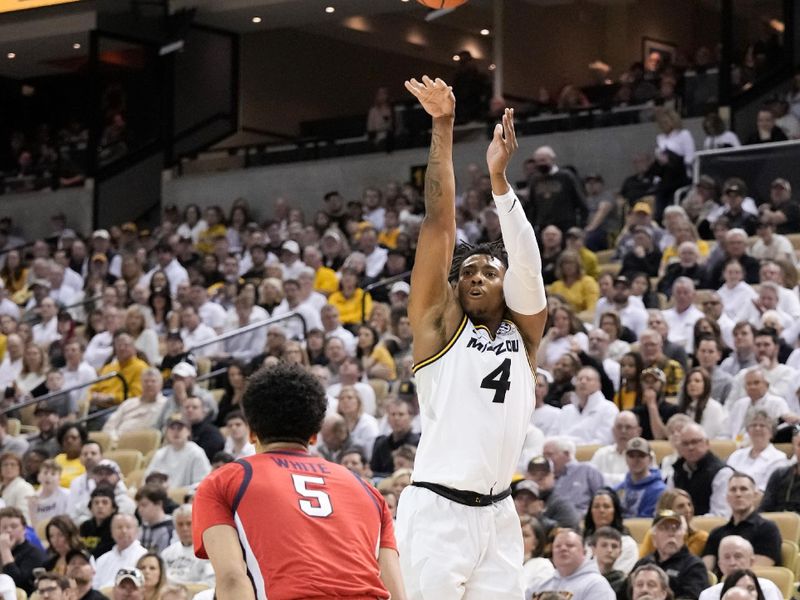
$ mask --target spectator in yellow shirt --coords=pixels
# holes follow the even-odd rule
[[[548,287],[549,294],[557,294],[563,297],[570,305],[574,312],[594,311],[600,293],[597,281],[593,278],[584,274],[582,262],[578,253],[571,250],[564,250],[557,260],[556,269],[557,280]]]
[[[599,278],[599,260],[595,253],[584,246],[584,232],[581,228],[573,227],[567,230],[565,237],[567,249],[577,252],[580,256],[584,273],[589,276],[595,279]]]
[[[390,353],[379,341],[379,334],[371,325],[363,324],[358,328],[357,350],[356,355],[361,361],[363,370],[368,378],[382,379],[392,381],[397,378],[395,363]]]
[[[353,269],[345,266],[342,270],[339,290],[329,296],[328,302],[338,309],[341,322],[347,325],[356,325],[362,323],[362,310],[364,317],[368,319],[372,310],[372,299],[369,293],[358,287],[358,273]]]
[[[377,240],[378,244],[387,248],[392,249],[396,248],[397,243],[397,239],[400,233],[399,220],[399,214],[396,209],[386,208],[384,215],[384,228],[379,234]]]
[[[303,251],[303,262],[309,267],[315,269],[314,290],[327,296],[338,290],[339,282],[335,271],[328,267],[324,266],[322,259],[322,254],[316,246],[312,245],[307,245]]]
[[[114,359],[100,370],[99,377],[114,372],[120,373],[127,384],[127,397],[137,397],[141,395],[141,373],[148,368],[148,364],[137,357],[133,337],[124,330],[116,331],[113,339]],[[117,376],[94,384],[90,389],[91,408],[100,409],[120,404],[126,398],[123,388],[123,384]]]
[[[85,467],[80,460],[82,445],[88,441],[88,433],[83,427],[73,423],[68,422],[59,427],[56,437],[62,452],[57,454],[54,459],[55,463],[61,468],[60,486],[64,488],[69,488],[72,480],[85,473]]]

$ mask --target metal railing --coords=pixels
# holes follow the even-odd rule
[[[277,317],[273,317],[243,326],[198,343],[187,350],[188,353],[226,340],[273,324],[295,318],[301,321],[304,339],[307,334],[307,327],[305,319],[298,311],[293,311]]]
[[[46,402],[53,398],[59,397],[70,393],[110,379],[117,378],[121,381],[123,389],[123,400],[128,397],[128,384],[120,372],[114,371],[87,382],[79,384],[65,389],[59,390],[34,398],[21,402],[0,410],[0,414],[6,414],[42,402]]]
[[[372,290],[377,288],[384,287],[395,282],[404,280],[411,275],[411,270],[386,278],[380,280],[369,285],[364,288],[364,295],[362,296],[361,307],[361,316],[362,322],[366,320],[366,301],[367,293]]]
[[[66,306],[59,307],[59,311],[63,310],[68,312],[72,309],[82,307],[87,304],[101,300],[103,296],[100,295],[87,298]],[[41,315],[34,313],[30,313],[24,317],[23,321],[30,324],[35,324],[41,322]]]

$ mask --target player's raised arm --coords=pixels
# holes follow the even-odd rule
[[[515,323],[521,331],[530,356],[535,356],[543,331],[547,315],[547,303],[542,275],[542,262],[534,232],[515,193],[507,181],[506,170],[511,157],[518,147],[513,122],[513,109],[506,109],[501,124],[496,125],[493,137],[486,155],[492,186],[493,195],[500,222],[503,241],[508,255],[508,266],[503,285],[506,304],[511,312]]]
[[[425,214],[418,239],[416,257],[411,279],[411,294],[409,300],[408,311],[415,337],[415,359],[424,358],[431,353],[440,350],[436,340],[444,337],[447,333],[440,331],[431,336],[433,327],[441,328],[442,316],[452,295],[448,280],[456,234],[455,213],[455,179],[452,161],[452,146],[455,98],[450,87],[440,79],[432,80],[424,75],[421,82],[414,79],[405,82],[406,87],[417,99],[433,119],[432,137],[425,182]]]

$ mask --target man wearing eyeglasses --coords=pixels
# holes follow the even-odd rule
[[[704,563],[697,557],[690,553],[684,542],[687,529],[687,525],[683,516],[671,510],[663,510],[658,513],[654,519],[651,531],[655,551],[641,559],[633,566],[633,571],[644,564],[654,564],[664,570],[669,577],[669,586],[677,599],[696,598],[709,585],[707,572]]]
[[[729,516],[730,508],[726,499],[728,481],[733,473],[732,469],[711,452],[708,436],[700,424],[690,423],[681,431],[678,446],[680,457],[674,464],[674,472],[667,482],[668,488],[679,488],[689,492],[697,515],[712,515]]]
[[[724,311],[721,297],[715,290],[707,295],[705,299],[702,301],[701,308],[706,317],[717,322],[720,328],[722,340],[728,348],[734,348],[734,338],[733,331],[736,324]]]
[[[68,600],[72,597],[69,592],[70,588],[70,583],[69,579],[53,572],[46,572],[38,577],[36,581],[35,591],[42,600]]]

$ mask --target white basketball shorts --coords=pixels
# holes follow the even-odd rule
[[[522,582],[523,544],[519,520],[511,496],[491,506],[479,507],[466,506],[449,500],[425,488],[409,486],[402,491],[398,505],[396,531],[402,573],[409,600],[521,600],[525,597]]]

